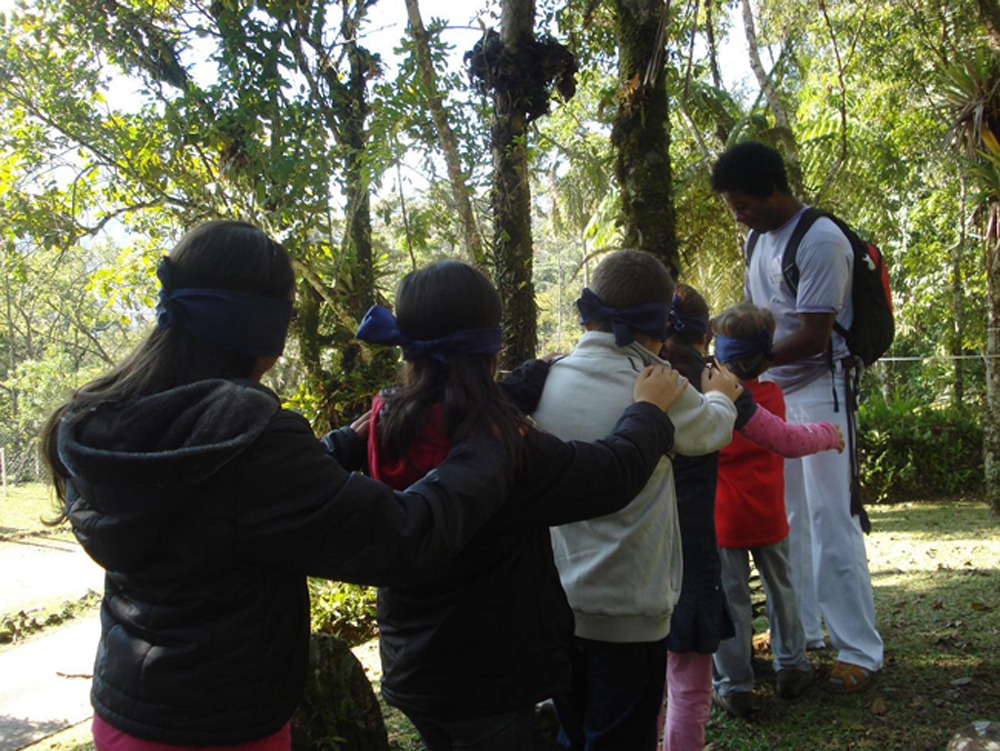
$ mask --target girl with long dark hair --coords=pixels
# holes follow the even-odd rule
[[[468,547],[447,563],[414,571],[415,583],[379,589],[378,613],[383,671],[382,697],[410,717],[429,749],[530,749],[535,704],[570,686],[569,648],[574,622],[553,561],[548,527],[603,515],[623,508],[645,484],[657,463],[672,444],[672,426],[664,413],[683,390],[674,371],[658,365],[641,371],[634,391],[637,402],[627,409],[614,432],[598,443],[566,443],[538,430],[505,397],[495,380],[500,342],[500,300],[493,286],[479,271],[461,262],[444,261],[406,275],[396,295],[396,319],[386,309],[373,309],[357,333],[363,340],[401,345],[406,359],[399,384],[374,400],[369,437],[369,465],[373,476],[399,488],[433,470],[451,445],[469,435],[491,431],[507,449],[515,480],[504,508],[480,530]],[[663,389],[657,398],[647,390],[652,381],[662,379]]]
[[[238,221],[212,221],[192,229],[159,264],[161,287],[156,329],[114,369],[79,389],[52,416],[44,430],[43,451],[64,511],[84,549],[107,571],[101,610],[102,630],[93,677],[94,733],[96,751],[146,751],[174,747],[224,746],[269,751],[290,748],[289,720],[300,699],[306,678],[309,628],[308,575],[379,585],[407,582],[413,569],[452,558],[504,501],[509,492],[508,448],[490,431],[466,430],[431,474],[402,493],[351,471],[364,463],[364,440],[350,428],[335,432],[319,443],[304,417],[282,408],[278,397],[258,381],[282,352],[291,313],[295,279],[286,249],[255,226]]]

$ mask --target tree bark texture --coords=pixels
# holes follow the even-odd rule
[[[980,18],[986,27],[991,46],[996,50],[1000,50],[1000,4],[995,0],[976,0]]]
[[[291,746],[294,751],[339,751],[343,749],[354,751],[389,751],[390,747],[387,732],[378,702],[361,664],[342,640],[327,634],[314,633],[310,635],[309,654],[309,669],[303,698],[291,721]]]
[[[535,356],[537,344],[537,309],[534,295],[533,274],[533,249],[531,229],[531,197],[528,170],[527,143],[527,117],[524,102],[516,101],[505,87],[499,85],[493,92],[494,114],[491,136],[494,173],[491,199],[494,219],[494,250],[495,280],[504,308],[504,344],[503,367],[511,367]],[[534,0],[503,0],[501,38],[505,54],[515,58],[521,50],[534,42]]]
[[[795,196],[804,201],[809,198],[804,186],[800,155],[788,112],[777,88],[764,68],[759,55],[755,24],[750,0],[742,0],[742,14],[749,55],[749,62],[760,87],[763,92],[775,121],[775,127],[783,147],[790,188]]]
[[[966,240],[966,211],[967,207],[966,185],[964,174],[961,178],[959,212],[959,237],[952,251],[952,273],[951,277],[952,293],[952,311],[953,325],[951,351],[953,357],[954,377],[952,392],[952,404],[957,407],[964,403],[964,376],[962,355],[964,351],[963,340],[963,312],[964,304],[962,266]]]
[[[344,167],[347,231],[344,241],[345,256],[351,259],[353,290],[350,300],[350,311],[360,317],[374,302],[374,275],[371,236],[370,199],[368,174],[364,164],[364,154],[366,146],[365,123],[369,113],[365,78],[369,68],[367,54],[355,41],[357,25],[354,19],[348,15],[346,6],[342,32],[347,43],[350,68],[348,82],[349,99],[342,117],[340,129],[340,140],[345,149]]]
[[[651,79],[646,79],[647,69],[662,42],[658,30],[665,3],[661,0],[615,0],[619,79],[622,93],[613,124],[611,140],[615,151],[615,169],[620,191],[625,246],[648,251],[657,256],[676,278],[680,268],[677,241],[670,156],[669,107],[663,62],[656,66]]]
[[[421,17],[418,0],[406,0],[410,34],[413,40],[419,74],[424,89],[432,119],[444,154],[453,200],[462,225],[465,248],[470,262],[483,269],[487,263],[481,237],[473,209],[465,174],[462,167],[458,141],[450,125],[447,111],[437,87],[437,79],[431,55],[428,36]]]
[[[366,86],[366,75],[369,69],[367,52],[356,43],[358,20],[351,15],[347,0],[343,0],[342,34],[346,42],[349,71],[347,86],[349,96],[341,116],[339,140],[344,149],[344,171],[346,231],[343,242],[343,252],[350,270],[350,288],[346,299],[348,313],[359,321],[370,306],[374,304],[375,283],[371,237],[370,199],[368,174],[364,162],[366,139],[365,124],[369,111]],[[359,345],[352,341],[342,345],[341,364],[344,374],[350,376],[357,366],[360,353]]]
[[[984,432],[984,461],[987,499],[994,514],[1000,516],[1000,370],[997,359],[1000,354],[998,335],[1000,328],[1000,225],[1000,202],[993,201],[990,206],[988,227],[986,235],[986,254],[988,313],[987,346],[986,358],[987,368],[987,413],[982,421]]]
[[[705,2],[706,13],[705,32],[709,55],[709,60],[713,83],[716,88],[721,90],[724,87],[718,62],[717,48],[713,16],[713,4],[712,0]]]

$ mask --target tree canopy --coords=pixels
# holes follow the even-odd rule
[[[572,345],[578,330],[573,304],[601,252],[627,244],[652,250],[719,308],[741,297],[740,230],[708,185],[709,166],[727,145],[751,137],[781,149],[800,197],[844,217],[886,252],[894,288],[898,334],[889,359],[875,368],[870,388],[936,402],[995,403],[985,375],[998,322],[992,278],[1000,218],[1000,120],[996,3],[984,0],[889,2],[885,0],[690,0],[483,0],[481,7],[433,6],[413,0],[381,12],[396,23],[389,30],[372,28],[376,0],[216,0],[206,3],[177,0],[19,0],[0,14],[0,259],[5,273],[0,390],[5,419],[34,422],[66,389],[120,356],[148,327],[154,263],[187,228],[209,217],[234,216],[258,223],[288,246],[300,278],[294,344],[275,376],[283,394],[322,426],[351,417],[392,374],[396,355],[360,347],[351,335],[368,304],[390,298],[402,272],[440,257],[461,257],[493,273],[507,305],[509,360]],[[448,42],[455,27],[480,27],[476,48],[456,49]]]

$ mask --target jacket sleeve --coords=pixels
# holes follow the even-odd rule
[[[320,439],[321,443],[328,453],[345,469],[349,471],[362,471],[367,469],[366,442],[351,428],[346,426],[329,432]]]
[[[405,491],[397,492],[374,480],[343,469],[315,438],[307,421],[296,413],[281,411],[254,446],[246,452],[235,491],[240,503],[235,534],[239,553],[260,564],[297,573],[363,584],[386,585],[405,583],[411,569],[455,556],[503,503],[510,489],[507,452],[495,439],[475,438],[455,446],[441,465]]]
[[[838,443],[837,428],[828,422],[801,424],[788,423],[759,404],[752,419],[739,431],[742,436],[762,447],[785,458],[796,458],[835,448]]]
[[[748,423],[753,417],[757,409],[757,404],[750,389],[744,388],[737,398],[734,403],[737,411],[737,416],[734,425],[734,430],[738,431]]]
[[[673,426],[665,413],[653,404],[639,402],[627,408],[613,431],[606,437],[593,443],[575,441],[563,442],[550,434],[535,431],[528,437],[530,454],[528,471],[513,487],[511,500],[498,516],[496,524],[516,526],[532,525],[555,526],[614,513],[627,506],[648,482],[659,462],[670,449],[673,438]]]
[[[506,397],[525,414],[530,414],[535,411],[542,394],[551,363],[538,359],[527,361],[517,368],[504,378],[497,382]]]
[[[737,414],[737,408],[729,398],[722,393],[713,391],[703,395],[694,388],[688,387],[668,413],[675,427],[674,450],[686,456],[698,456],[715,452],[727,445],[731,442],[733,429]]]

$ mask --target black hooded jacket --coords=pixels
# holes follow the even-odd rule
[[[101,612],[102,632],[94,673],[92,700],[98,716],[135,737],[183,745],[233,745],[259,739],[278,730],[290,718],[301,697],[306,674],[309,625],[307,575],[375,585],[407,584],[414,568],[453,557],[502,503],[509,489],[504,450],[494,440],[478,439],[456,446],[439,468],[405,492],[396,492],[370,479],[347,471],[315,437],[305,418],[281,408],[275,394],[256,384],[211,379],[127,403],[106,405],[63,420],[57,434],[59,458],[67,470],[66,509],[80,543],[107,572]],[[357,467],[363,459],[363,441],[344,431],[326,441],[344,465]]]
[[[527,464],[511,487],[510,499],[454,559],[415,571],[413,584],[379,589],[378,612],[383,673],[382,692],[386,702],[409,714],[443,720],[469,720],[522,708],[567,690],[571,680],[570,651],[574,627],[573,617],[554,562],[549,527],[606,515],[623,509],[643,489],[662,456],[672,448],[674,431],[668,415],[652,404],[638,403],[628,407],[612,433],[597,443],[565,442],[535,429],[526,434]],[[521,394],[507,392],[522,405],[533,388],[528,383]]]

